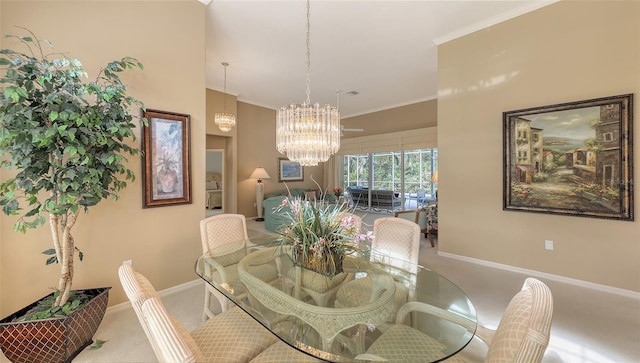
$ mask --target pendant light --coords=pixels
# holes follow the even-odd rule
[[[312,105],[310,99],[310,4],[307,0],[307,22],[306,45],[307,52],[306,89],[306,101],[301,104],[293,104],[281,107],[277,112],[276,127],[276,147],[279,152],[287,155],[290,160],[299,163],[303,166],[314,166],[321,162],[327,161],[331,155],[336,153],[340,146],[340,116],[338,108],[327,105],[321,106],[317,103]]]
[[[221,62],[224,67],[224,90],[223,113],[215,113],[214,117],[214,121],[221,131],[226,132],[230,131],[236,124],[236,120],[235,115],[226,112],[226,82],[227,74],[226,70],[229,63],[225,62]]]

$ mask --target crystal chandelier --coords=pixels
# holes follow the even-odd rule
[[[299,163],[303,166],[314,166],[321,162],[327,161],[331,155],[337,152],[340,147],[340,116],[338,108],[327,105],[321,106],[317,103],[312,105],[310,101],[310,7],[309,0],[307,0],[307,32],[306,36],[307,60],[306,83],[306,101],[302,104],[293,104],[281,107],[277,112],[276,127],[276,147],[279,152],[287,155],[290,160]]]
[[[234,127],[236,123],[235,115],[230,113],[226,113],[226,67],[230,64],[226,62],[221,62],[224,67],[224,90],[223,113],[215,113],[214,117],[214,121],[221,131],[226,132],[230,131]]]

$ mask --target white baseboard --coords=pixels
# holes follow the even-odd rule
[[[197,279],[192,281],[191,281],[175,286],[159,291],[158,293],[160,297],[167,296],[196,286],[200,286],[204,283],[202,279]],[[128,300],[119,304],[108,307],[106,313],[114,313],[126,310],[131,308],[131,304]]]
[[[438,256],[446,257],[485,266],[509,271],[542,278],[587,288],[631,298],[640,299],[640,292],[633,291],[590,282],[542,272],[503,264],[488,261],[454,254],[445,252],[438,252]]]

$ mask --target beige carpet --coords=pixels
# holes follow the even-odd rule
[[[555,357],[565,362],[586,363],[631,363],[640,362],[640,300],[621,296],[563,283],[541,279],[550,287],[554,297],[555,312],[549,349]],[[423,236],[420,254],[421,264],[438,272],[456,284],[469,296],[477,310],[480,322],[494,328],[512,296],[518,291],[527,275],[482,266],[436,255],[438,247],[432,248]],[[95,350],[85,349],[73,362],[152,362],[156,360],[132,309],[126,308],[119,311],[108,311],[95,337],[107,341],[102,348]],[[167,309],[191,330],[200,324],[204,294],[204,287],[196,280],[191,287],[174,294],[162,296]],[[248,221],[249,233],[264,233],[263,222]],[[371,225],[374,219],[384,215],[369,213],[364,217],[365,223]]]

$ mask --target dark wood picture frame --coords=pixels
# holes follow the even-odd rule
[[[304,168],[300,163],[288,160],[287,158],[278,158],[278,182],[295,181],[304,181]]]
[[[507,210],[633,221],[634,217],[633,172],[633,94],[620,95],[505,112],[503,114],[503,158],[504,164],[503,209]]]
[[[144,112],[144,116],[148,121],[148,126],[143,126],[142,139],[142,145],[143,208],[188,204],[192,203],[191,188],[190,140],[190,116],[186,114],[148,109]]]

